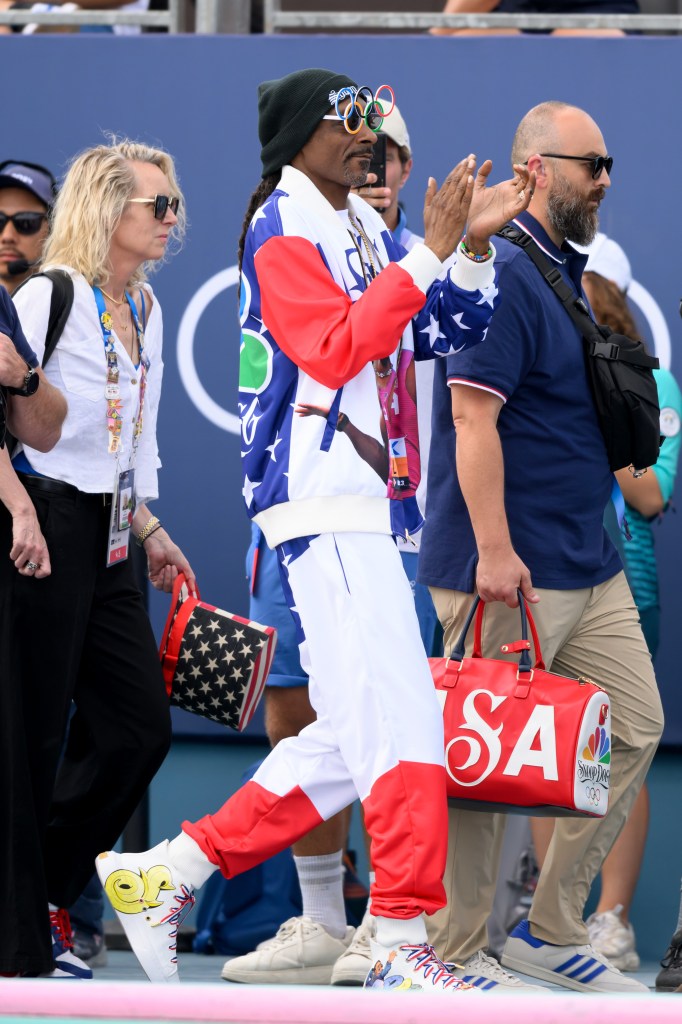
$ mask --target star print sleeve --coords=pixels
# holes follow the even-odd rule
[[[370,361],[388,356],[393,352],[406,326],[424,304],[425,292],[415,281],[415,277],[402,263],[391,263],[371,284],[367,291],[355,302],[334,282],[317,248],[308,239],[276,236],[267,240],[256,253],[255,266],[261,293],[261,312],[264,323],[283,352],[299,367],[326,387],[338,389],[354,377]],[[415,269],[419,261],[412,260]]]
[[[446,273],[428,288],[426,303],[414,319],[415,359],[420,360],[452,355],[474,346],[484,340],[494,312],[499,302],[493,251],[493,259],[480,263],[461,257],[449,264]]]
[[[528,278],[523,265],[525,261],[515,258],[510,261],[501,260],[498,266],[498,282],[503,308],[493,318],[484,344],[448,359],[446,364],[447,384],[466,384],[489,391],[505,401],[514,393],[535,361],[537,350],[537,339],[544,329],[542,309],[538,299],[533,280]]]

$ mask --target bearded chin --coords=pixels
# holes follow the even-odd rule
[[[588,205],[588,200],[581,196],[572,195],[565,189],[557,189],[548,197],[547,206],[547,216],[552,227],[562,237],[578,244],[587,246],[594,240],[599,226],[599,217],[597,209],[591,209]]]
[[[353,173],[347,165],[344,169],[344,178],[345,184],[352,188],[360,188],[365,184],[367,177],[369,171],[364,171]]]

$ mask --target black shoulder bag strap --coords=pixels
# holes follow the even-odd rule
[[[608,340],[609,329],[603,331],[593,319],[585,302],[565,281],[558,267],[545,256],[537,242],[524,230],[512,224],[507,224],[497,234],[522,248],[533,262],[547,283],[555,293],[578,328],[585,342],[590,355],[609,360],[620,360],[648,369],[659,369],[659,359],[651,356],[642,348],[635,350],[622,348]]]
[[[553,290],[582,335],[588,378],[600,428],[605,444],[610,468],[614,471],[630,465],[637,476],[657,461],[661,440],[657,385],[652,371],[659,366],[658,358],[649,355],[641,341],[612,332],[608,326],[596,324],[590,314],[588,306],[563,277],[559,268],[548,259],[532,237],[516,225],[509,224],[499,232],[500,236],[521,247],[528,255],[546,282]]]
[[[48,278],[53,283],[45,342],[45,347],[41,365],[44,367],[53,353],[66,324],[72,308],[74,296],[74,287],[72,278],[67,272],[57,269],[49,269],[38,273],[29,278],[16,290],[15,294],[31,280],[41,276]]]
[[[21,284],[15,291],[15,295],[27,282],[35,277],[45,276],[53,283],[45,342],[45,347],[41,366],[44,368],[53,353],[62,334],[73,304],[74,296],[74,287],[72,278],[67,272],[56,269],[50,269],[33,275]],[[10,455],[16,445],[16,441],[7,431],[6,439]],[[0,402],[0,408],[5,403]]]

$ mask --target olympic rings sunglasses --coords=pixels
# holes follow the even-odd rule
[[[335,103],[336,113],[322,116],[324,120],[342,121],[346,130],[350,134],[358,134],[363,123],[372,131],[376,133],[380,131],[384,120],[392,111],[395,105],[395,98],[393,89],[387,85],[381,85],[374,94],[368,86],[362,86],[356,92],[353,87],[345,87],[338,91]],[[380,99],[379,94],[384,90],[389,94],[390,100]],[[349,101],[342,110],[340,104],[344,97],[348,97]]]
[[[146,204],[153,204],[153,215],[156,220],[163,221],[169,208],[175,216],[178,212],[180,201],[179,197],[173,197],[161,194],[157,194],[152,198],[134,198],[127,201],[131,203]]]
[[[595,180],[599,178],[605,169],[610,176],[614,160],[612,156],[598,156],[594,157],[582,156],[574,156],[552,153],[541,153],[540,156],[549,158],[581,161],[591,165],[591,177]]]
[[[10,215],[0,212],[0,235],[3,233],[8,222],[11,222],[14,228],[19,235],[29,236],[37,234],[40,230],[44,221],[47,217],[46,213],[30,211],[20,212]]]

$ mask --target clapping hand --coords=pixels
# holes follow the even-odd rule
[[[453,253],[463,234],[467,222],[475,184],[473,175],[476,165],[475,157],[471,155],[459,162],[447,177],[439,190],[435,178],[429,178],[424,205],[425,243],[443,263]]]
[[[492,161],[486,160],[476,175],[470,206],[466,237],[467,246],[478,252],[484,252],[488,247],[490,238],[507,223],[528,207],[535,188],[535,172],[530,173],[525,165],[513,164],[514,177],[494,186],[488,186],[487,181],[492,168]]]

